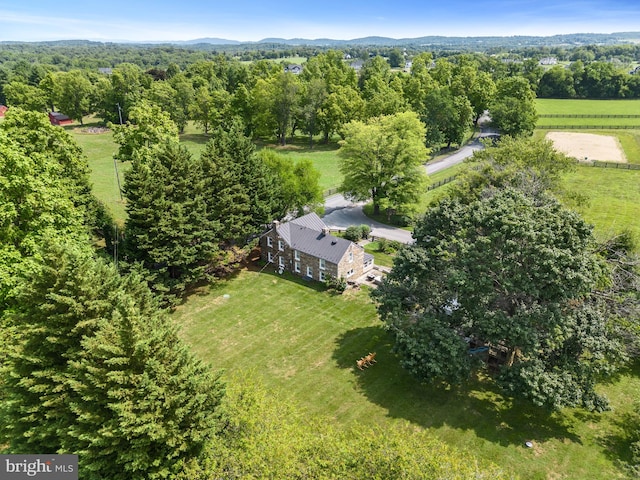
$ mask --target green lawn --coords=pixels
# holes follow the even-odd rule
[[[93,187],[94,194],[105,204],[118,223],[124,224],[126,216],[124,202],[120,197],[113,156],[117,151],[118,147],[113,141],[111,132],[97,134],[83,133],[84,128],[77,126],[68,129],[84,152],[87,157],[91,172],[90,177]],[[117,168],[121,185],[124,181],[124,173],[129,167],[128,163],[124,164],[118,161]]]
[[[562,99],[535,99],[537,113],[540,115],[557,114],[572,115],[640,115],[640,100],[584,100]],[[562,120],[558,118],[556,120]]]
[[[200,357],[216,368],[225,368],[229,372],[256,371],[267,386],[287,401],[296,402],[310,411],[326,415],[343,425],[358,422],[390,428],[407,423],[417,429],[425,429],[449,444],[465,449],[524,478],[612,479],[625,477],[615,462],[618,454],[626,458],[624,420],[640,391],[638,368],[603,388],[612,401],[614,411],[601,414],[572,410],[551,414],[502,396],[489,380],[475,380],[463,387],[451,388],[416,383],[400,366],[391,349],[391,340],[378,320],[367,290],[349,290],[342,296],[330,295],[315,284],[277,274],[268,266],[261,274],[257,269],[240,271],[231,279],[218,282],[207,291],[193,296],[172,315],[181,329],[182,335]],[[355,360],[372,351],[377,352],[378,363],[362,373],[355,368]],[[528,449],[523,445],[526,440],[534,441],[534,448]]]
[[[578,207],[578,211],[582,214],[587,221],[595,225],[595,233],[597,237],[602,239],[607,238],[625,229],[631,229],[640,239],[640,170],[619,170],[606,168],[579,166],[575,172],[567,175],[564,180],[564,185],[567,190],[580,193],[588,198],[588,204]]]
[[[320,185],[323,191],[337,188],[342,181],[342,175],[339,170],[339,159],[338,154],[339,146],[335,143],[324,144],[315,142],[313,148],[309,147],[308,137],[298,137],[284,147],[274,144],[260,144],[260,148],[272,148],[277,152],[295,162],[300,160],[307,159],[311,161],[316,170],[320,171]]]
[[[393,260],[394,256],[378,251],[380,245],[378,241],[374,241],[364,245],[364,248],[367,253],[374,255],[374,261],[375,265],[389,267],[393,267]]]

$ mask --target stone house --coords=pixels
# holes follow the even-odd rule
[[[260,238],[261,258],[266,261],[275,265],[281,271],[288,271],[303,277],[319,281],[324,281],[328,278],[344,278],[348,280],[354,280],[373,268],[373,255],[365,253],[364,248],[351,241],[331,235],[328,228],[316,213],[311,213],[284,223],[274,222],[269,230]]]

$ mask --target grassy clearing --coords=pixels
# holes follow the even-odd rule
[[[636,115],[640,114],[640,100],[583,100],[561,99],[535,99],[537,113],[540,115],[559,114],[570,115]],[[554,120],[562,120],[558,118]],[[599,121],[605,119],[597,119]]]
[[[255,270],[243,270],[233,278],[217,283],[207,291],[192,297],[172,315],[184,337],[200,358],[230,372],[256,371],[267,385],[288,401],[296,402],[311,411],[329,416],[340,425],[358,422],[390,428],[407,423],[417,429],[425,429],[447,443],[469,451],[525,478],[538,479],[550,478],[611,479],[625,477],[616,465],[617,455],[626,456],[624,420],[640,390],[637,368],[603,389],[613,402],[614,411],[598,415],[575,410],[552,414],[503,397],[489,379],[475,380],[463,387],[451,388],[416,383],[400,366],[391,349],[391,339],[382,327],[366,289],[337,296],[325,292],[316,284],[276,274],[268,267],[262,274]],[[362,373],[355,368],[355,360],[372,351],[377,351],[378,363]],[[534,441],[534,448],[528,449],[523,445],[526,440]]]
[[[633,230],[640,239],[640,170],[619,170],[606,168],[579,166],[576,171],[564,177],[564,186],[568,191],[577,192],[585,196],[589,200],[586,205],[578,207],[578,211],[583,215],[586,220],[595,226],[595,235],[600,239],[608,238],[625,229]]]
[[[552,127],[559,128],[571,126],[597,127],[601,127],[605,128],[610,127],[632,127],[640,129],[640,118],[593,118],[589,117],[583,118],[574,118],[570,117],[550,118],[539,118],[537,122],[537,128],[548,127]],[[579,132],[583,131],[583,128],[577,129],[572,129]],[[593,128],[593,130],[602,130],[599,128]]]
[[[84,127],[72,126],[69,130],[87,157],[91,173],[90,178],[93,185],[93,192],[106,206],[119,224],[123,225],[126,218],[125,203],[120,197],[113,156],[117,152],[118,146],[114,142],[111,132],[97,134],[83,133]],[[131,165],[117,161],[117,168],[121,184],[124,182],[124,173]]]
[[[296,137],[283,147],[276,144],[268,143],[269,144],[260,143],[258,148],[272,148],[278,153],[296,162],[300,160],[306,159],[311,161],[315,169],[320,172],[320,185],[323,191],[336,188],[340,185],[343,177],[339,170],[339,159],[338,155],[339,147],[336,143],[323,144],[314,142],[313,148],[309,147],[308,138]]]
[[[389,267],[393,267],[393,260],[394,256],[379,251],[380,245],[379,241],[373,241],[364,245],[364,248],[367,253],[374,255],[374,261],[375,265]]]

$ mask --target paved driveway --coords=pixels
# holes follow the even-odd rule
[[[370,220],[363,212],[361,207],[367,202],[352,202],[346,199],[340,194],[330,195],[325,200],[325,213],[323,220],[329,228],[346,228],[352,225],[358,225],[365,224],[371,226],[371,235],[410,244],[413,240],[411,232]],[[435,163],[425,165],[427,174],[432,174],[462,162],[476,151],[484,148],[480,140],[475,141],[463,147],[451,155]],[[480,138],[493,135],[491,131],[482,131]]]

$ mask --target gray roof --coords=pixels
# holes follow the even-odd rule
[[[299,251],[325,260],[331,263],[338,264],[345,254],[352,243],[351,241],[333,236],[322,231],[327,228],[323,221],[314,213],[308,214],[276,227],[277,232],[290,247]]]

